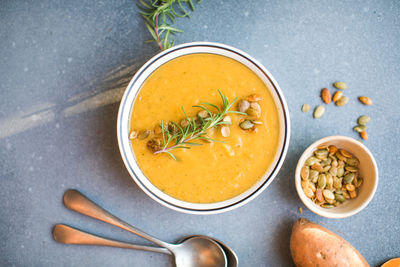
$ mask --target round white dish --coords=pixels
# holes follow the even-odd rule
[[[122,158],[127,169],[134,180],[137,184],[146,194],[159,203],[169,208],[182,212],[193,214],[213,214],[228,211],[246,204],[257,196],[271,183],[281,167],[286,155],[289,144],[290,134],[290,126],[289,111],[286,102],[279,86],[270,73],[256,60],[244,52],[232,47],[223,44],[207,42],[196,42],[179,45],[164,51],[158,54],[152,58],[139,69],[130,82],[122,98],[119,110],[117,124],[117,137]],[[270,90],[278,110],[280,121],[280,138],[276,155],[273,162],[262,178],[253,186],[248,190],[233,198],[224,201],[212,203],[196,203],[186,202],[172,197],[164,193],[152,184],[143,173],[137,163],[135,157],[129,138],[131,111],[137,95],[142,85],[152,72],[162,65],[171,60],[181,56],[195,53],[210,53],[225,56],[233,59],[245,65],[260,77]]]

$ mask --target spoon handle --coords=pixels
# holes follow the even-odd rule
[[[73,189],[70,189],[65,192],[64,197],[64,204],[67,208],[94,218],[113,225],[121,228],[132,233],[144,238],[153,243],[166,248],[173,251],[173,245],[160,240],[148,234],[125,222],[108,212],[86,197],[78,191]]]
[[[53,229],[53,237],[57,242],[65,244],[91,245],[106,246],[132,249],[149,251],[162,253],[166,254],[171,255],[171,253],[168,249],[156,247],[138,245],[127,243],[105,238],[88,233],[71,227],[66,225],[60,224],[56,224]]]

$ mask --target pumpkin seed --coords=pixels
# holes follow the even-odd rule
[[[131,131],[130,136],[129,134],[129,139],[132,140],[137,138],[138,134],[138,132],[136,131]]]
[[[333,196],[335,196],[335,200],[342,203],[346,201],[345,197],[343,195],[339,194],[334,193],[336,194]]]
[[[301,170],[301,176],[303,180],[308,180],[310,172],[310,171],[308,166],[303,166]]]
[[[261,125],[264,124],[260,121],[256,121],[252,120],[252,124],[253,123],[257,125]]]
[[[346,186],[345,186],[348,191],[350,192],[355,190],[355,186],[352,184],[346,184]]]
[[[341,98],[343,94],[343,92],[341,91],[337,91],[333,96],[332,100],[335,102]]]
[[[324,191],[323,189],[323,195],[326,200],[334,200],[335,198],[334,194],[329,190],[325,189]]]
[[[326,187],[331,190],[333,186],[333,178],[331,174],[327,173],[326,176]]]
[[[326,204],[322,204],[321,207],[329,209],[334,207],[334,205]]]
[[[311,167],[312,169],[317,171],[319,172],[323,172],[324,170],[320,163],[316,162],[318,163],[314,163]]]
[[[368,97],[364,96],[360,96],[359,99],[359,101],[363,103],[365,105],[372,105],[372,100]]]
[[[316,107],[314,111],[314,115],[313,113],[314,118],[319,118],[324,114],[325,110],[326,109],[322,106],[320,105]]]
[[[306,195],[308,198],[312,198],[314,196],[314,192],[311,190],[312,189],[308,187],[304,189],[305,196]]]
[[[154,153],[155,152],[161,150],[162,148],[161,144],[162,142],[160,138],[154,138],[150,140],[149,140],[146,145],[149,150]]]
[[[329,145],[329,155],[334,155],[338,149],[336,146],[331,145],[330,147]]]
[[[331,166],[329,165],[323,167],[323,172],[326,172],[330,170]]]
[[[228,115],[224,117],[223,120],[225,122],[227,122],[231,123],[232,121],[230,116]]]
[[[145,139],[150,135],[151,131],[149,130],[143,130],[139,132],[138,136],[137,136],[139,140],[141,140]]]
[[[186,119],[182,119],[180,122],[181,127],[185,128],[185,127],[189,125],[189,123],[187,119],[185,118]]]
[[[227,126],[222,126],[220,132],[221,130],[221,135],[224,137],[228,137],[230,134],[230,128]]]
[[[346,160],[348,159],[339,152],[335,152],[337,153],[335,154],[339,160],[343,161],[344,162],[348,161]]]
[[[241,112],[246,112],[250,106],[250,103],[246,100],[243,99],[239,101],[238,106],[238,110]]]
[[[346,166],[345,169],[351,172],[357,172],[358,170],[358,168],[350,166]]]
[[[319,172],[315,170],[310,170],[309,179],[310,179],[312,183],[316,183],[319,175]]]
[[[252,102],[251,104],[250,102],[250,106],[247,110],[246,113],[250,116],[258,118],[261,116],[261,109],[260,105],[256,102]]]
[[[309,183],[308,187],[311,188],[311,189],[314,193],[316,190],[315,184],[313,183]]]
[[[336,101],[336,105],[339,106],[343,106],[347,104],[349,100],[350,99],[346,96],[342,96],[339,100]]]
[[[370,121],[370,117],[366,115],[361,116],[359,117],[357,122],[358,122],[359,125],[365,125]]]
[[[332,98],[331,94],[327,88],[323,88],[321,92],[321,97],[323,101],[325,104],[329,104],[331,102]]]
[[[263,99],[262,96],[261,96],[257,94],[251,94],[253,95],[249,95],[247,98],[248,101],[253,102],[261,101]]]
[[[355,198],[357,195],[356,191],[354,190],[355,191],[350,191],[349,194],[351,199]]]
[[[320,174],[318,180],[318,187],[322,189],[324,189],[326,186],[326,175],[324,174]]]
[[[203,110],[199,112],[198,111],[197,115],[199,118],[204,119],[208,117],[209,117],[209,113],[205,110]]]
[[[349,173],[347,173],[344,177],[343,179],[344,183],[349,184],[352,182],[355,176],[355,174],[351,172]]]
[[[344,82],[338,81],[340,82],[336,82],[332,85],[338,89],[343,90],[344,90],[348,88],[348,85]]]
[[[254,127],[254,124],[249,120],[244,120],[244,121],[240,123],[240,127],[244,130],[248,130]]]
[[[307,166],[311,166],[319,161],[316,157],[312,156],[310,157],[305,161],[305,165]]]
[[[363,181],[363,179],[361,178],[357,180],[356,188],[360,187],[362,185]]]
[[[324,166],[324,167],[328,165],[331,166],[332,159],[331,161],[330,157],[329,159],[326,159],[321,161],[321,165]]]
[[[335,177],[333,177],[333,187],[336,189],[340,189],[342,186],[342,179]]]
[[[343,191],[343,195],[346,199],[350,199],[350,196],[348,192],[347,191]]]
[[[348,166],[357,167],[358,167],[359,163],[358,159],[354,158],[350,158],[352,159],[348,159],[346,163]]]
[[[323,203],[325,200],[322,193],[322,189],[318,188],[316,191],[315,196],[316,194],[316,198],[319,202]]]
[[[338,171],[337,167],[334,167],[333,164],[329,171],[329,173],[333,176],[337,176],[337,169]]]
[[[365,125],[359,125],[357,126],[356,126],[352,129],[355,131],[359,133],[364,132],[367,128],[367,126]]]
[[[352,158],[352,153],[351,155],[348,151],[341,149],[339,149],[340,154],[347,158]]]
[[[319,159],[327,159],[328,154],[328,150],[322,149],[318,149],[320,150],[317,150],[314,152],[315,156]]]
[[[337,177],[342,177],[344,173],[344,169],[345,168],[342,167],[338,168],[337,173]]]
[[[368,140],[368,135],[366,131],[362,131],[360,134],[360,137],[365,140]]]
[[[303,104],[302,107],[302,112],[308,112],[310,109],[310,105],[308,104]]]
[[[301,185],[303,189],[308,188],[310,183],[309,182],[308,180],[302,180],[301,183]]]

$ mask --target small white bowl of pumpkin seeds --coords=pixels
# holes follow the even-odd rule
[[[343,218],[351,216],[359,212],[366,207],[373,197],[376,191],[378,183],[378,170],[376,162],[372,154],[367,147],[360,142],[352,138],[343,136],[331,136],[320,139],[309,146],[303,153],[298,162],[295,174],[295,183],[298,194],[305,206],[318,215],[329,218]]]

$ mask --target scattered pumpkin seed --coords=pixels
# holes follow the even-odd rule
[[[310,105],[308,104],[303,104],[302,107],[302,112],[308,112],[310,109]]]
[[[368,135],[366,131],[362,131],[361,133],[360,131],[360,135],[362,139],[367,140],[368,140]]]
[[[358,122],[359,125],[365,125],[370,121],[370,117],[366,115],[361,116],[359,117],[357,122]]]
[[[138,137],[139,140],[141,140],[145,139],[150,135],[151,131],[149,130],[143,130],[139,132],[137,137]]]
[[[323,88],[321,91],[321,97],[323,101],[325,104],[329,104],[331,102],[332,98],[332,96],[330,92],[327,88]]]
[[[129,134],[129,139],[132,140],[137,138],[138,134],[138,132],[136,131],[131,131],[130,136]]]
[[[161,144],[162,142],[160,138],[152,138],[154,139],[150,139],[147,143],[147,147],[152,153],[153,151],[153,153],[162,149],[162,145]]]
[[[343,90],[344,90],[348,88],[348,85],[344,82],[338,81],[340,82],[336,82],[332,85],[338,89]]]
[[[222,126],[220,132],[221,130],[221,135],[224,137],[228,137],[230,134],[230,128],[227,126]]]
[[[264,122],[252,120],[253,123],[257,125],[262,125],[263,123]]]
[[[337,101],[343,96],[343,92],[341,91],[337,91],[333,96],[332,100],[335,102]]]
[[[243,99],[239,101],[238,106],[238,110],[241,112],[246,112],[250,106],[250,103],[246,100]]]
[[[356,126],[352,129],[355,131],[359,133],[364,132],[367,128],[367,126],[365,125],[359,125],[357,126]]]
[[[260,105],[256,102],[251,102],[249,107],[246,112],[249,116],[252,116],[258,118],[261,116],[261,109]]]
[[[240,123],[240,127],[244,130],[248,130],[254,127],[254,124],[249,120],[244,120],[244,121]]]
[[[253,102],[261,101],[263,99],[262,96],[261,96],[257,94],[251,94],[253,95],[249,95],[247,98],[248,101]]]
[[[314,118],[319,118],[324,114],[325,110],[326,109],[322,106],[320,105],[316,107],[314,111],[314,115],[313,113]]]
[[[343,106],[347,104],[349,100],[350,99],[346,96],[342,96],[339,100],[336,101],[336,105],[339,106]]]
[[[298,209],[300,214],[304,213],[303,212],[303,211],[302,207],[299,207]]]
[[[197,115],[199,118],[204,119],[208,117],[209,117],[209,113],[205,110],[203,110],[199,112],[198,111]]]
[[[365,105],[371,105],[373,104],[371,99],[368,97],[364,96],[360,96],[359,99],[359,101],[363,103]]]

